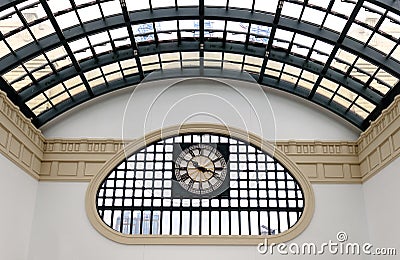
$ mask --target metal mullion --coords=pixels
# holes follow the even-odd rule
[[[289,208],[287,207],[272,207],[269,209],[276,211],[285,210],[289,210]],[[139,210],[142,208],[146,210],[150,210],[150,206],[134,206],[133,209],[135,210]],[[242,209],[246,211],[254,209],[253,207],[242,207]],[[117,210],[122,210],[122,206],[112,206]],[[298,212],[302,212],[302,209],[300,208],[295,208],[294,211]],[[107,210],[109,210],[113,207],[111,206],[105,206],[106,211]],[[205,207],[204,209],[208,210],[212,210],[214,208],[210,207]],[[166,207],[166,209],[176,209],[176,207],[175,207],[169,206],[171,207]],[[260,207],[260,210],[266,210],[269,208],[265,207]],[[225,210],[231,210],[227,207],[223,207],[220,209]],[[155,207],[155,210],[158,210],[159,208],[160,207]]]
[[[125,209],[126,190],[126,182],[127,166],[127,162],[128,161],[124,160],[124,170],[123,187],[122,204],[122,208]],[[124,219],[125,213],[123,209],[121,212],[121,217],[120,232],[123,233]],[[132,221],[131,219],[130,221]]]
[[[103,20],[105,20],[104,11],[103,13],[103,8],[102,8],[100,0],[96,0],[96,2],[100,10],[101,15]]]
[[[113,227],[114,221],[115,204],[115,200],[116,186],[116,180],[115,178],[113,179],[112,179],[114,183],[113,190],[112,198],[111,215],[111,228],[114,229]],[[114,172],[114,176],[116,177],[117,173],[115,169]]]
[[[179,21],[181,20],[177,19],[177,36],[178,46],[180,46],[182,40],[181,31],[179,25],[180,22]]]
[[[241,214],[241,208],[240,201],[241,203],[240,186],[240,180],[241,180],[239,172],[239,163],[240,159],[239,156],[240,152],[239,147],[239,142],[236,142],[238,159],[236,163],[237,163],[238,185],[237,189],[238,191],[238,204],[237,208],[238,214],[238,221],[239,225],[238,227],[239,235],[242,235],[242,231]]]
[[[275,36],[280,17],[284,2],[283,0],[279,0],[277,6],[276,11],[271,29],[271,30],[268,43],[265,50],[263,62],[260,72],[258,83],[260,83],[263,81],[265,70],[267,66],[268,61],[270,58],[270,54]]]
[[[14,6],[16,11],[15,12],[23,24],[23,25],[28,31],[34,41],[34,43],[40,47],[40,46],[36,37],[33,33],[30,26],[21,12],[16,6]],[[40,53],[44,56],[47,62],[47,66],[48,64],[52,70],[54,74],[57,73],[55,68],[53,64],[51,63],[43,49],[39,48],[41,49]],[[23,64],[21,63],[20,63],[21,65]],[[46,66],[45,64],[44,66]],[[37,81],[36,82],[37,84]]]
[[[101,204],[100,208],[102,213],[100,215],[101,219],[105,218],[104,217],[104,209],[103,209],[105,205],[106,193],[106,188],[107,178],[104,183],[103,181],[103,195],[100,199],[99,194],[99,193],[98,191],[96,196],[97,198],[97,202],[98,204],[98,200],[101,199]],[[97,210],[99,210],[99,208],[97,205]]]
[[[79,23],[82,28],[84,28],[84,25],[82,21],[78,12],[78,9],[81,9],[77,7],[74,1],[75,0],[69,0],[73,8],[75,13],[78,18]],[[98,60],[97,55],[91,42],[87,34],[85,32],[85,37],[89,44],[89,47],[92,53],[92,55],[96,63]],[[104,16],[102,16],[103,20],[105,19]],[[95,1],[98,2],[98,0]]]
[[[388,10],[386,10],[383,15],[382,13],[381,16],[375,26],[371,34],[367,40],[364,44],[364,48],[365,47],[369,45],[369,43],[373,37],[378,31],[380,26],[381,26],[385,19],[388,13]]]
[[[247,171],[247,197],[248,207],[250,207],[251,200],[250,199],[250,174],[248,170]],[[248,149],[249,145],[246,145],[245,148],[246,166],[247,170],[249,168],[248,165],[249,164],[248,161],[249,150]],[[248,215],[248,230],[250,236],[251,234],[251,223],[250,210],[247,211]]]
[[[261,207],[260,206],[260,192],[259,181],[260,183],[259,174],[259,170],[260,172],[258,165],[259,167],[258,158],[259,151],[257,148],[255,154],[256,158],[255,163],[256,167],[255,172],[256,170],[256,174],[257,192],[257,208]],[[259,210],[257,210],[258,216],[258,235],[261,235],[261,211]]]
[[[204,60],[203,62],[204,54],[204,34],[205,26],[204,28],[205,13],[205,9],[204,0],[199,0],[199,41],[200,46],[199,47],[200,52],[199,50],[200,63],[204,66]]]
[[[14,6],[16,13],[18,17],[21,21],[24,27],[25,28],[26,28],[34,41],[35,44],[39,46],[38,42],[30,27],[25,18],[20,11],[16,6]],[[25,66],[21,61],[19,65],[23,66],[29,76],[34,84],[36,84],[38,83],[36,79],[35,79],[30,71],[29,73]],[[50,66],[53,72],[55,72],[53,68],[54,68],[51,64],[46,55],[45,56],[43,51],[42,48],[40,54],[44,55],[47,62],[47,65],[51,65]],[[33,73],[36,70],[32,70]],[[44,66],[46,66],[45,64]]]
[[[164,180],[165,182],[164,175],[164,171],[161,176],[161,184],[162,182],[161,189],[161,199],[160,214],[159,219],[160,223],[159,228],[159,234],[162,234],[162,229],[164,205]],[[164,138],[163,143],[163,150],[162,154],[163,158],[162,159],[163,164],[165,164],[165,159],[166,161],[165,155],[166,151],[165,150],[166,143]]]
[[[297,22],[301,22],[301,20],[304,14],[305,9],[308,4],[308,0],[304,0],[303,4],[302,5],[302,9],[300,14],[297,20],[299,21]]]
[[[287,52],[288,54],[291,53],[292,48],[293,48],[295,36],[298,34],[295,32],[294,32],[291,40],[287,49]]]
[[[390,58],[393,53],[399,45],[400,43],[400,37],[396,42],[393,48],[392,49],[386,56],[387,59]]]
[[[84,8],[82,7],[87,7],[89,6],[88,3],[81,5],[79,7],[76,5],[74,0],[69,0],[70,3],[78,19],[80,25],[83,26],[83,23],[78,12],[78,9]]]
[[[145,194],[146,189],[145,186],[146,174],[147,166],[146,168],[147,156],[147,149],[144,149],[143,169],[142,184],[142,201],[140,209],[141,218],[140,225],[139,234],[143,234],[143,229],[144,219],[145,213],[144,215],[144,210]]]
[[[135,197],[136,184],[137,176],[137,172],[136,167],[134,167],[132,168],[133,172],[133,189],[132,200],[133,198],[131,209],[131,228],[130,226],[131,234],[135,233],[134,232],[133,227],[133,214],[135,206],[134,207],[135,203],[134,199]],[[137,161],[137,157],[135,154],[134,160],[132,162],[136,163],[135,164],[136,166]]]
[[[153,27],[154,41],[156,46],[160,45],[159,44],[159,40],[158,33],[156,29],[156,26],[154,20],[152,22]]]
[[[351,111],[349,110],[353,107],[360,96],[358,94],[355,99],[351,102],[350,106],[347,108],[346,113],[349,111]]]
[[[311,100],[314,96],[318,87],[325,76],[332,62],[338,51],[342,45],[343,42],[346,37],[348,32],[356,17],[363,5],[364,1],[365,0],[359,0],[355,6],[347,22],[335,44],[333,49],[320,74],[313,87],[308,96],[308,99]]]
[[[139,73],[141,81],[142,80],[144,79],[144,74],[141,62],[139,56],[138,50],[136,42],[132,28],[130,20],[128,11],[126,5],[125,0],[120,0],[120,3],[125,23],[125,25],[128,31],[129,38],[131,42],[131,46],[133,50],[133,54]],[[150,9],[152,12],[152,8],[151,1],[149,0]]]
[[[152,235],[153,233],[153,216],[154,218],[153,210],[154,194],[155,186],[154,188],[155,176],[156,172],[155,167],[151,170],[153,171],[152,178],[152,188],[151,201],[150,208],[151,206],[150,215],[150,226],[149,235]],[[154,167],[156,163],[156,156],[157,152],[155,148],[153,151],[153,163]],[[155,147],[156,149],[156,145],[154,145]]]
[[[374,73],[373,73],[365,84],[366,85],[364,85],[366,89],[369,85],[370,87],[370,85],[375,78],[377,74],[380,69],[380,67],[377,68],[379,69],[376,69]]]
[[[325,15],[322,22],[320,26],[320,28],[323,28],[323,26],[325,23],[328,16],[331,12],[331,10],[334,4],[335,0],[330,0],[329,4],[325,11]]]
[[[340,90],[341,85],[339,84],[332,96],[329,100],[328,103],[329,105],[333,100],[333,98],[337,95],[339,88]]]
[[[222,235],[222,207],[221,202],[222,204],[222,199],[220,198],[218,198],[218,211],[217,211],[219,219],[219,231],[218,235]]]
[[[246,34],[245,45],[246,50],[248,47],[250,35],[251,29],[251,25],[253,24],[249,23],[248,24],[248,29]],[[252,2],[254,3],[255,0]]]
[[[268,157],[270,156],[265,156],[265,160],[266,159],[264,163],[265,163],[266,173],[266,188],[267,194],[266,192],[267,202],[267,212],[268,224],[267,229],[268,227],[267,234],[270,235],[271,235],[271,215],[270,201],[270,197],[269,190],[270,192],[269,183],[270,178],[268,172],[269,174],[268,165]]]
[[[227,24],[228,20],[224,20],[225,23],[224,24],[223,34],[222,41],[223,48],[224,48],[226,44],[227,32]]]
[[[298,185],[299,184],[295,183],[295,195],[296,205],[296,209],[300,208],[299,207],[299,199],[298,194],[299,188],[298,190]],[[297,210],[297,219],[301,218],[300,217],[300,214]],[[304,205],[303,206],[304,208]]]
[[[83,74],[79,64],[74,55],[72,51],[67,43],[62,31],[57,22],[46,0],[40,0],[41,3],[55,31],[62,45],[68,54],[71,61],[74,67],[81,79],[90,97],[94,97],[94,94],[89,85],[86,78]]]
[[[192,217],[193,207],[192,203],[193,199],[189,199],[189,204],[190,202],[189,207],[189,235],[192,235]]]
[[[274,168],[275,174],[275,185],[277,204],[277,208],[279,209],[280,208],[279,203],[280,199],[279,195],[278,180],[277,162],[273,157]],[[277,212],[278,229],[278,233],[281,233],[281,223],[279,211],[278,209]]]
[[[202,211],[203,213],[202,208],[203,200],[201,197],[199,200],[200,204],[199,202],[199,235],[203,235],[202,232]]]
[[[179,235],[182,235],[182,231],[183,217],[183,198],[180,198],[179,213],[180,218],[179,225]]]
[[[157,53],[157,56],[159,60],[158,62],[161,70],[163,69],[163,64],[161,58],[161,54],[159,53]]]
[[[304,81],[309,81],[307,80],[302,78],[302,76],[305,70],[303,69],[305,68],[302,68],[300,73],[298,77],[297,76],[297,80],[295,84],[294,83],[294,88],[295,90],[298,86],[301,79],[306,80]]]
[[[285,188],[286,198],[286,206],[289,210],[289,202],[288,184],[288,180],[287,175],[290,173],[286,172],[284,175]],[[290,212],[292,211],[288,210],[286,213],[287,213],[287,226],[289,230],[291,228],[290,221],[289,212]]]
[[[246,55],[242,55],[241,70],[243,73],[245,63],[245,59]]]
[[[228,212],[229,227],[227,228],[229,228],[228,233],[230,235],[232,235],[232,217],[231,210],[226,211]],[[227,198],[228,202],[228,208],[231,209],[231,198],[230,195],[228,199]],[[229,191],[231,191],[231,188],[229,188]]]

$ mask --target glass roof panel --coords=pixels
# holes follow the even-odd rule
[[[65,89],[63,85],[61,84],[59,84],[55,86],[48,90],[47,90],[44,92],[49,99],[50,97],[50,99],[59,94],[65,91]]]
[[[302,5],[301,5],[297,3],[285,2],[282,9],[282,15],[287,16],[298,19],[300,17],[302,9]]]
[[[74,11],[70,11],[70,12],[60,15],[56,16],[56,18],[57,22],[61,29],[65,29],[76,25],[79,24],[79,21],[77,16]]]
[[[90,6],[78,9],[78,13],[80,18],[83,23],[93,20],[98,19],[102,17],[99,6],[95,4]]]
[[[227,0],[204,0],[205,7],[206,6],[226,6],[227,2]]]
[[[304,13],[302,17],[302,21],[306,21],[317,25],[321,25],[323,21],[325,14],[325,12],[314,9],[315,8],[306,7],[304,11]]]
[[[229,6],[232,7],[248,9],[251,9],[253,2],[253,0],[229,0]]]
[[[387,38],[378,33],[375,33],[372,38],[370,44],[372,46],[373,46],[386,54],[390,54],[389,53],[394,47],[396,43],[394,41],[390,40]]]
[[[333,15],[331,14],[329,14],[324,24],[324,27],[329,29],[340,33],[344,28],[347,22],[347,20],[341,18]]]
[[[324,8],[325,10],[328,6],[330,2],[330,0],[309,0],[308,3],[309,4],[314,6],[318,6]]]
[[[360,115],[359,120],[343,114],[345,118],[359,126],[369,124],[361,121],[382,101],[377,96],[390,97],[400,78],[400,47],[397,43],[400,36],[400,12],[394,7],[389,11],[366,0],[351,25],[344,42],[339,44],[339,50],[330,62],[329,58],[334,48],[332,44],[342,32],[357,2],[334,0],[284,1],[282,12],[286,19],[280,19],[273,39],[271,39],[271,28],[263,22],[271,23],[279,1],[251,0],[205,0],[205,16],[201,17],[191,14],[200,3],[196,0],[176,0],[126,1],[127,8],[133,19],[130,24],[133,32],[134,41],[130,37],[122,13],[120,0],[82,0],[78,1],[62,0],[51,0],[47,1],[29,0],[10,4],[6,10],[0,10],[0,31],[4,36],[0,41],[0,58],[6,61],[0,64],[1,75],[11,87],[20,92],[23,100],[29,96],[31,108],[37,116],[45,109],[57,109],[57,104],[76,94],[91,95],[80,78],[71,67],[83,66],[84,74],[91,87],[107,84],[111,85],[123,77],[143,78],[150,72],[161,68],[200,67],[199,58],[204,56],[204,66],[218,68],[243,70],[290,82],[311,90],[320,75],[313,74],[327,65],[336,73],[321,71],[322,80],[315,92],[330,98],[330,103],[323,106],[336,112],[335,106],[341,104]],[[356,84],[352,90],[364,85],[363,92],[357,94],[345,88],[350,84]],[[48,76],[58,73],[63,83],[47,81]],[[329,31],[316,37],[309,34],[322,28]],[[150,17],[140,10],[164,8],[152,13]],[[296,65],[311,64],[304,69],[286,64],[287,60]],[[70,57],[62,43],[68,44],[74,56]],[[66,38],[61,40],[55,31],[59,27]],[[292,29],[287,27],[295,20],[299,20],[299,25]],[[39,125],[43,124],[42,115],[33,119]],[[214,6],[218,6],[229,9],[226,15]],[[53,25],[48,17],[55,15],[57,25]],[[266,51],[267,43],[272,40],[272,50]],[[364,102],[360,96],[368,95],[369,103]],[[269,12],[267,19],[260,21],[265,12]],[[138,68],[135,59],[140,59],[142,68]],[[72,98],[68,104],[75,105],[77,101]],[[93,67],[96,63],[112,65]],[[262,66],[265,59],[268,60],[265,70]],[[46,14],[48,4],[52,13]],[[332,2],[333,10],[326,10]],[[297,95],[301,92],[287,89]],[[54,91],[41,92],[41,88]],[[254,3],[254,12],[249,11]],[[308,98],[312,101],[313,91]],[[102,19],[93,23],[93,19]],[[236,9],[229,13],[230,8]],[[385,55],[388,62],[384,62]]]
[[[126,1],[126,6],[129,12],[130,11],[135,11],[139,10],[148,9],[150,8],[149,1]]]
[[[255,57],[251,56],[247,56],[249,55],[245,56],[245,63],[258,66],[261,66],[263,62],[263,60],[264,59]]]
[[[80,76],[76,76],[72,78],[65,81],[64,82],[65,86],[69,89],[78,85],[82,84],[82,80],[81,80]]]
[[[142,64],[143,66],[143,64],[158,63],[159,61],[158,55],[152,55],[148,56],[144,56],[140,58],[140,60]]]
[[[356,23],[353,23],[351,26],[347,35],[352,38],[362,42],[366,43],[367,41],[370,37],[373,31],[364,26],[362,26]]]
[[[60,11],[68,9],[72,7],[69,0],[49,0],[47,1],[49,5],[49,6],[53,13],[56,13]]]
[[[298,79],[298,77],[293,76],[295,75],[283,73],[281,75],[281,80],[283,80],[289,82],[293,84],[296,84]]]
[[[8,47],[7,46],[4,41],[0,41],[0,59],[4,56],[10,53],[10,51]]]
[[[353,10],[355,5],[354,2],[350,1],[340,1],[336,0],[334,3],[333,8],[332,6],[332,11],[342,14],[346,15],[348,17],[350,16]]]
[[[294,33],[294,32],[284,30],[280,29],[277,29],[275,35],[275,37],[280,39],[282,40],[291,41],[293,37]]]
[[[174,7],[175,5],[175,0],[151,0],[151,3],[153,8],[168,7]]]
[[[101,9],[105,17],[117,14],[121,14],[122,12],[121,6],[119,0],[109,0],[105,2],[102,2],[101,5]]]
[[[10,46],[11,46],[14,51],[34,41],[29,32],[26,28],[25,30],[19,32],[11,35],[7,38],[6,39],[6,40]]]
[[[177,0],[177,5],[180,6],[198,6],[199,2],[199,0]]]
[[[279,70],[280,71],[282,69],[283,65],[283,63],[271,60],[269,60],[267,64],[267,68],[270,68],[275,70]]]
[[[95,78],[101,77],[102,75],[102,73],[100,69],[99,68],[95,68],[97,69],[94,69],[90,71],[84,73],[85,76],[87,80],[91,80]]]
[[[255,2],[254,9],[256,10],[268,12],[273,13],[276,11],[278,3],[278,0],[272,0],[268,1],[268,4],[265,4],[265,0],[255,0]]]

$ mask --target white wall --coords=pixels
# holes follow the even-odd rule
[[[365,183],[363,186],[368,224],[371,241],[376,247],[392,247],[397,248],[397,254],[400,254],[400,241],[399,237],[400,233],[400,203],[399,205],[400,191],[399,187],[400,181],[400,176],[399,172],[400,166],[400,158],[398,158],[380,172]]]
[[[23,171],[2,155],[0,153],[0,203],[1,207],[0,220],[0,259],[15,260],[23,260],[27,259],[31,231],[35,205],[38,182]]]
[[[180,82],[163,81],[137,87],[130,101],[132,89],[113,93],[81,106],[69,112],[42,128],[46,137],[62,137],[133,138],[142,136],[150,131],[187,122],[209,122],[225,124],[254,132],[268,139],[353,140],[357,139],[360,132],[336,116],[322,110],[317,106],[286,94],[269,90],[266,97],[264,91],[255,85],[241,82],[217,82],[203,79]],[[103,237],[89,223],[84,208],[84,201],[87,183],[73,183],[41,182],[39,186],[29,256],[28,260],[129,259],[193,259],[264,259],[270,257],[257,254],[256,246],[131,246],[118,244]],[[363,242],[368,240],[362,185],[325,185],[314,185],[316,200],[315,214],[309,228],[293,241],[321,243],[336,239],[336,234],[340,231],[346,231],[351,242]],[[327,255],[318,257],[322,259],[341,259],[341,256]],[[351,259],[369,259],[359,256]],[[310,259],[309,255],[300,259]]]
[[[42,128],[45,137],[62,137],[135,138],[140,137],[147,133],[167,126],[176,125],[186,122],[210,122],[223,124],[249,130],[260,135],[269,140],[307,139],[312,140],[356,140],[360,132],[343,119],[312,103],[285,93],[271,90],[265,91],[256,84],[227,80],[223,82],[207,79],[193,79],[180,82],[168,80],[143,84],[136,88],[112,93],[76,108],[54,120]]]
[[[76,260],[93,259],[102,260],[151,259],[176,260],[185,259],[198,260],[229,259],[233,260],[254,259],[266,259],[272,257],[258,254],[256,245],[252,246],[153,246],[121,245],[105,238],[96,231],[89,223],[84,208],[84,201],[87,183],[72,183],[40,182],[38,196],[30,249],[29,260]],[[291,242],[314,242],[318,245],[329,240],[336,241],[336,234],[340,231],[348,232],[349,242],[368,242],[362,190],[361,185],[313,185],[316,197],[316,211],[310,226],[300,236]],[[321,256],[316,256],[320,259],[342,259],[344,256],[334,256],[328,254]],[[369,259],[363,256],[355,256],[350,259]],[[311,256],[304,256],[299,259],[309,259]],[[273,254],[279,259],[279,255]]]

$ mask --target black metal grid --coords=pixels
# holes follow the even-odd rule
[[[277,160],[253,146],[230,137],[206,134],[192,134],[173,137],[153,143],[130,156],[116,167],[107,177],[100,186],[97,195],[97,209],[100,216],[108,226],[122,233],[131,234],[197,235],[246,235],[277,234],[289,229],[299,220],[304,209],[304,198],[302,190],[298,183],[284,166],[280,164]],[[211,198],[182,197],[178,198],[173,196],[173,154],[174,144],[218,144],[223,143],[229,145],[229,173],[230,181],[229,188],[221,194]]]
[[[229,70],[248,72],[261,84],[297,95],[323,106],[346,119],[361,129],[365,129],[392,101],[399,91],[400,63],[399,35],[400,31],[400,2],[388,0],[351,1],[329,0],[324,1],[270,0],[268,6],[263,0],[169,1],[151,0],[147,1],[87,0],[17,0],[0,3],[0,87],[21,110],[38,127],[73,107],[92,98],[117,89],[140,83],[150,73],[156,70],[172,70],[171,76],[179,76],[183,71],[204,65],[203,74],[210,76],[218,76],[224,71],[226,77],[237,77],[237,73],[230,75]],[[196,75],[193,70],[188,75]]]

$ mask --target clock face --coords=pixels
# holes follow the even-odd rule
[[[183,188],[188,191],[195,194],[208,194],[218,189],[225,180],[227,172],[227,165],[223,155],[214,147],[210,145],[200,144],[195,144],[183,150],[177,158],[175,164],[175,171],[176,179]]]

